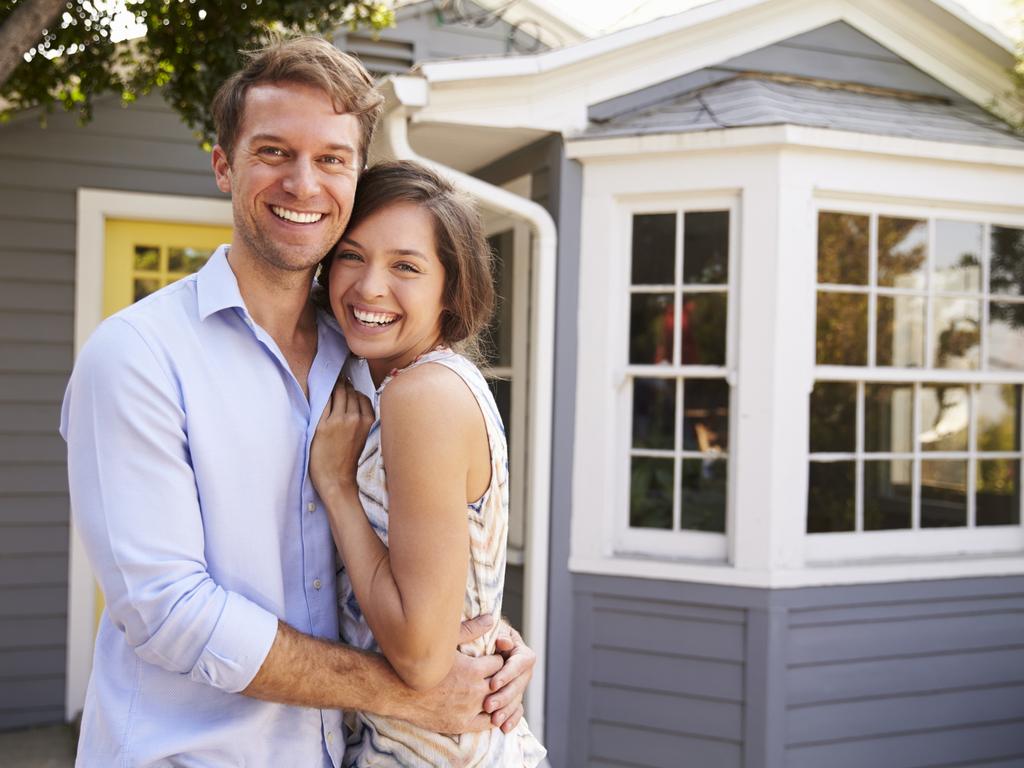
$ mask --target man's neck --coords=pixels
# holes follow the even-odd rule
[[[255,322],[270,334],[281,347],[290,346],[315,329],[315,310],[310,300],[310,291],[313,275],[312,271],[292,271],[277,269],[255,256],[248,254],[244,248],[232,247],[227,256],[247,310]]]

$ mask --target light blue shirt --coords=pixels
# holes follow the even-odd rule
[[[319,314],[317,353],[308,377],[309,401],[272,338],[249,317],[223,245],[200,272],[161,290],[103,322],[79,354],[64,400],[60,431],[67,441],[72,515],[106,599],[97,638],[78,751],[79,766],[338,766],[344,750],[341,713],[264,702],[238,694],[256,675],[273,642],[279,618],[306,634],[338,639],[334,548],[327,518],[306,471],[311,438],[349,350],[332,319]],[[362,389],[370,386],[364,366],[352,369]]]

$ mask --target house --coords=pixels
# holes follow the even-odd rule
[[[1024,765],[1024,541],[1021,495],[1024,363],[1024,140],[1007,126],[1024,115],[1010,78],[1012,44],[947,0],[718,0],[604,37],[535,53],[428,61],[384,81],[388,109],[373,148],[374,157],[415,157],[442,167],[478,198],[500,259],[495,389],[506,408],[519,501],[512,541],[521,557],[522,626],[541,658],[527,707],[554,764],[724,767]],[[26,424],[5,450],[3,514],[36,515],[15,531],[26,553],[44,539],[35,520],[66,521],[60,447],[47,434],[71,360],[72,306],[78,335],[99,319],[108,221],[156,216],[207,226],[215,216],[205,164],[184,141],[156,149],[139,126],[112,142],[113,131],[50,143],[33,127],[4,127],[3,164],[19,182],[1,187],[6,231],[17,233],[0,266],[17,286],[2,289],[5,356],[17,406],[0,406]],[[49,550],[31,560],[35,582],[3,557],[0,578],[22,579],[19,623],[5,622],[4,639],[59,626],[64,552]],[[70,626],[68,688],[87,662],[92,583],[72,549]],[[8,641],[4,668],[44,660]],[[130,172],[113,162],[133,156]]]

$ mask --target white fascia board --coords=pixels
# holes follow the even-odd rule
[[[1010,38],[1001,31],[973,15],[957,2],[953,0],[925,0],[930,4],[943,10],[954,17],[962,23],[970,27],[983,36],[1012,55],[1016,55],[1016,45]]]
[[[1024,150],[884,136],[801,126],[782,125],[774,126],[726,129],[694,133],[658,134],[600,139],[575,139],[566,142],[567,157],[585,162],[606,159],[620,159],[625,156],[761,147],[782,146],[802,147],[960,163],[1017,168],[1024,168]]]

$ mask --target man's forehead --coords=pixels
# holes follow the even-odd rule
[[[246,94],[239,134],[253,139],[256,135],[279,132],[287,127],[293,131],[299,129],[311,136],[320,133],[337,136],[335,143],[345,144],[357,139],[360,130],[357,118],[350,113],[337,111],[330,95],[321,89],[314,86],[289,82],[285,83],[265,83],[252,86]]]

